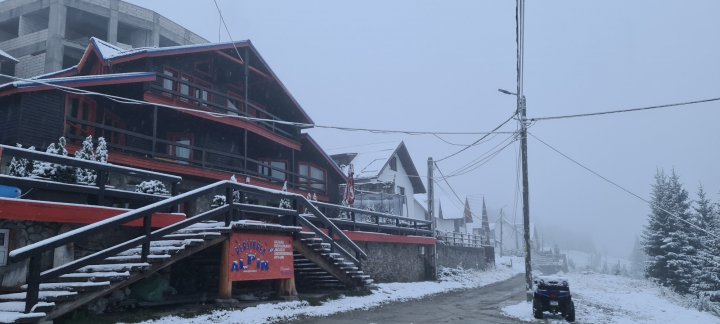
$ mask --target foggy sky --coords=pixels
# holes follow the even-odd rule
[[[278,76],[317,124],[388,129],[455,131],[488,131],[515,111],[515,97],[497,93],[498,87],[515,91],[515,1],[365,1],[350,3],[334,1],[245,1],[218,0],[234,40],[250,39]],[[719,1],[557,1],[528,1],[526,5],[525,58],[525,91],[529,118],[638,107],[716,97],[720,96]],[[718,157],[720,103],[711,103],[685,107],[598,117],[537,122],[529,131],[604,176],[647,198],[657,168],[675,169],[693,198],[700,182],[715,202],[720,198],[720,175]],[[567,230],[591,236],[600,250],[626,258],[650,211],[647,205],[574,165],[530,137],[529,144],[530,202],[531,220],[541,226]],[[514,217],[518,144],[514,144],[477,170],[448,180],[460,195],[476,201],[484,196],[491,212],[504,208],[507,217],[521,219],[520,207]],[[461,148],[429,136],[407,136],[313,129],[308,132],[330,153],[360,150],[362,144],[404,140],[421,175],[427,175],[427,157],[441,158]],[[159,12],[211,41],[230,40],[221,28],[213,1],[135,0],[129,1]],[[439,164],[446,175],[482,155],[507,136],[501,135]],[[470,144],[480,136],[442,136],[454,144]],[[458,201],[442,201],[443,211],[460,210]],[[514,121],[503,130],[515,130]]]

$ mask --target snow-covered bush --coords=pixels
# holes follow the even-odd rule
[[[213,198],[211,205],[212,206],[221,206],[226,204],[226,197],[223,195],[215,195]]]
[[[107,143],[104,137],[99,137],[98,140],[97,148],[95,150],[95,157],[96,161],[103,163],[107,163],[108,161],[108,150]]]
[[[159,195],[169,195],[169,192],[161,181],[157,180],[147,180],[149,181],[144,181],[137,185],[136,184],[135,192],[139,192],[148,194]]]
[[[289,209],[293,209],[290,199],[286,198],[281,198],[279,204],[278,208]],[[287,192],[288,190],[287,185],[287,181],[285,181],[283,186],[282,189],[283,192]]]
[[[50,179],[55,181],[71,183],[76,181],[76,177],[75,168],[68,166],[42,161],[35,161],[33,164],[32,176]],[[68,152],[66,148],[66,141],[64,137],[60,137],[57,146],[55,143],[51,143],[46,149],[46,153],[55,154],[65,156],[67,156]]]
[[[23,158],[17,158],[13,157],[10,163],[9,168],[9,175],[19,177],[26,177],[31,175],[32,169],[31,167],[32,165],[27,159]],[[22,144],[16,144],[17,148],[22,148]],[[34,151],[34,145],[28,148]]]
[[[75,152],[75,158],[78,159],[94,161],[96,160],[92,139],[92,135],[89,135],[82,143],[81,149]],[[76,173],[77,183],[95,184],[97,176],[95,170],[90,169],[77,168]]]

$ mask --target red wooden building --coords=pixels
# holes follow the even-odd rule
[[[103,137],[108,141],[111,163],[179,175],[184,178],[182,191],[217,180],[227,180],[234,174],[239,181],[279,190],[287,180],[289,191],[302,194],[315,193],[320,201],[340,202],[338,185],[345,182],[345,176],[309,135],[301,133],[302,129],[312,127],[313,121],[288,91],[249,41],[240,42],[123,50],[93,37],[77,66],[38,77],[33,81],[17,81],[0,86],[0,143],[11,145],[17,143],[42,149],[62,136],[66,137],[71,148],[77,148],[86,136]],[[81,89],[105,95],[79,94],[57,86]]]

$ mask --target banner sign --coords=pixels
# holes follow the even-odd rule
[[[294,277],[293,254],[292,238],[289,236],[262,234],[233,233],[230,238],[229,261],[230,259],[230,281],[264,280],[271,279],[288,279]]]

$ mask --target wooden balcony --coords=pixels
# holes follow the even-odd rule
[[[220,171],[235,174],[239,176],[248,176],[252,179],[260,180],[269,183],[275,183],[281,187],[286,180],[289,187],[308,192],[315,192],[319,194],[327,194],[327,184],[323,181],[301,175],[291,170],[276,167],[271,165],[260,157],[251,157],[253,153],[246,154],[215,150],[160,138],[107,125],[91,122],[70,117],[66,117],[66,132],[65,136],[71,145],[80,145],[86,135],[79,135],[71,130],[82,129],[84,133],[93,134],[97,137],[102,136],[108,140],[108,146],[112,151],[132,156],[150,159],[160,162],[164,162],[206,170]],[[288,168],[296,167],[288,164]]]
[[[149,91],[176,105],[203,112],[215,113],[219,115],[225,115],[231,118],[238,115],[237,119],[253,123],[271,132],[296,141],[300,134],[297,127],[281,123],[287,121],[267,111],[264,105],[249,99],[243,98],[243,94],[236,93],[229,91],[224,93],[215,90],[210,86],[196,83],[180,78],[158,73],[157,81],[151,84]],[[252,121],[242,117],[253,118]]]

